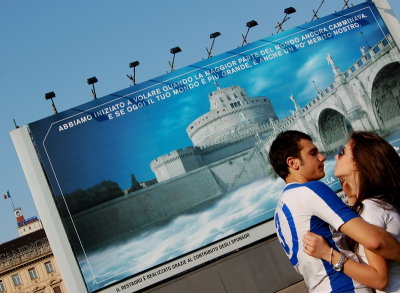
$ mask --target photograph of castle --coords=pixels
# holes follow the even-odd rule
[[[346,140],[349,132],[355,130],[374,131],[382,135],[398,149],[400,144],[400,52],[372,3],[364,3],[197,63],[30,124],[29,127],[70,242],[90,292],[110,288],[121,280],[136,281],[138,290],[151,283],[152,278],[173,273],[174,264],[180,263],[188,269],[203,263],[203,254],[196,253],[218,241],[248,237],[245,233],[271,220],[284,182],[273,174],[267,158],[270,144],[279,132],[289,129],[301,130],[311,135],[316,144],[327,156],[325,182],[337,192],[341,187],[333,176],[334,154]],[[196,260],[191,265],[188,258]]]

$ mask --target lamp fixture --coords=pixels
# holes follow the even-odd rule
[[[175,47],[170,49],[170,53],[174,55],[173,56],[172,62],[169,62],[170,68],[171,73],[173,70],[174,72],[174,68],[175,56],[176,54],[182,51],[180,47],[176,46],[178,47]]]
[[[133,68],[133,75],[127,75],[127,76],[132,82],[134,86],[136,83],[136,79],[135,74],[136,76],[135,68],[140,64],[139,61],[135,61],[130,63],[129,64],[129,68]]]
[[[242,34],[243,41],[241,46],[246,45],[244,44],[248,44],[247,39],[247,38],[250,28],[254,27],[258,25],[257,21],[253,20],[250,21],[246,23],[247,29],[247,31],[245,35]]]
[[[212,39],[212,43],[210,48],[209,50],[206,46],[207,55],[208,53],[208,58],[212,57],[212,50],[214,45],[215,39],[216,38],[222,34],[219,32],[215,32],[210,34],[210,39]]]
[[[56,96],[54,92],[55,91],[52,91],[45,94],[45,99],[48,100],[50,99],[52,103],[52,107],[55,114],[59,113],[58,112],[54,103],[53,98],[57,97]]]
[[[98,79],[94,76],[95,77],[88,78],[87,81],[88,85],[92,85],[92,89],[91,90],[93,97],[94,100],[97,99],[96,91],[95,90],[95,86],[94,84],[98,82]]]
[[[296,11],[297,10],[293,7],[287,7],[289,8],[285,8],[284,11],[285,14],[283,20],[276,25],[275,28],[277,28],[277,33],[284,31],[282,27],[283,24],[290,19],[290,16],[288,15],[295,13]]]

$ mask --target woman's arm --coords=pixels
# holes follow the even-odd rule
[[[348,258],[343,267],[343,273],[344,273],[353,279],[369,287],[382,290],[388,285],[388,268],[386,260],[380,256],[371,252],[372,251],[365,250],[369,265],[358,263]],[[311,232],[307,232],[303,238],[303,251],[311,256],[322,259],[335,265],[339,260],[342,254],[338,251],[333,249],[331,254],[331,249],[323,237]]]
[[[344,233],[355,241],[363,245],[367,249],[387,259],[394,260],[400,262],[400,243],[391,235],[383,229],[377,226],[370,224],[361,218],[357,217],[352,219],[345,223],[339,228],[340,232]]]

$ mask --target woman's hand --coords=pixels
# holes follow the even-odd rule
[[[367,250],[365,250],[369,265],[357,262],[350,258],[344,263],[343,272],[344,273],[353,279],[369,287],[383,291],[388,283],[388,266],[386,260],[382,257]],[[341,257],[342,253],[330,247],[323,237],[311,232],[307,232],[303,237],[303,251],[309,255],[326,261],[332,264],[337,264]]]
[[[317,234],[308,231],[303,237],[303,251],[307,254],[316,258],[322,259],[327,261],[330,262],[331,256],[331,249],[328,244],[323,237]]]

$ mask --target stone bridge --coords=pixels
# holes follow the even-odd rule
[[[374,131],[383,135],[389,133],[400,126],[400,52],[389,34],[386,38],[367,50],[364,47],[360,48],[361,56],[357,61],[344,72],[337,67],[332,56],[328,55],[327,60],[332,69],[335,81],[323,90],[318,90],[318,96],[309,102],[305,107],[301,108],[297,105],[295,99],[291,97],[296,109],[292,115],[272,124],[275,134],[288,129],[299,130],[310,134],[317,145],[322,151],[331,152],[344,144],[347,139],[349,131]],[[264,149],[268,150],[274,136],[265,142]]]

